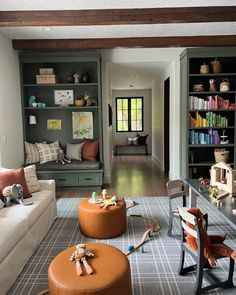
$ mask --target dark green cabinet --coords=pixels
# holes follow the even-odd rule
[[[214,153],[215,149],[229,151],[229,158],[228,163],[235,168],[236,160],[235,142],[236,132],[236,110],[235,106],[236,100],[236,48],[194,48],[192,49],[187,49],[182,53],[180,62],[181,76],[181,86],[180,117],[181,123],[180,146],[180,169],[182,178],[189,178],[210,177],[209,172],[210,167],[215,163],[215,158]],[[220,61],[221,67],[220,72],[215,72],[210,63],[215,60]],[[200,67],[204,64],[209,66],[209,72],[205,73],[200,73]],[[225,83],[227,87],[220,87]]]
[[[93,119],[93,139],[99,140],[99,154],[98,159],[101,164],[101,169],[95,170],[80,171],[70,170],[63,171],[63,167],[58,171],[40,171],[38,174],[40,178],[47,178],[51,177],[55,178],[57,186],[101,186],[103,181],[103,166],[102,113],[101,90],[101,60],[99,52],[49,52],[41,53],[20,52],[19,57],[20,61],[21,81],[22,105],[24,136],[24,140],[32,143],[44,141],[51,142],[59,140],[61,146],[64,150],[67,143],[79,143],[83,139],[73,139],[72,128],[72,112],[91,112]],[[57,78],[55,84],[38,84],[36,78],[41,68],[53,68],[55,74]],[[68,91],[73,92],[73,102],[67,106],[61,106],[56,104],[55,97],[55,91]],[[74,102],[77,99],[83,98],[85,94],[89,95],[93,100],[93,105],[80,106],[76,106]],[[61,130],[48,130],[48,120],[61,120]],[[43,107],[33,107],[29,105],[29,97],[35,96],[38,102],[43,103]],[[67,78],[76,73],[81,77],[79,83],[75,83]],[[36,116],[36,124],[29,125],[29,116]],[[81,79],[85,72],[88,76],[86,80]]]

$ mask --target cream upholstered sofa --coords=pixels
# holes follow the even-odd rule
[[[40,186],[40,191],[32,193],[32,198],[33,204],[28,206],[17,204],[0,210],[0,295],[5,295],[12,285],[28,260],[34,252],[42,239],[50,228],[57,215],[55,192],[55,180],[39,180]]]

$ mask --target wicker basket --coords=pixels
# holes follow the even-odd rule
[[[215,157],[215,161],[216,163],[220,162],[224,162],[227,163],[229,156],[229,151],[228,151],[224,149],[215,149],[214,152]]]
[[[85,104],[85,100],[83,99],[76,99],[75,101],[75,105],[78,106],[84,106]]]

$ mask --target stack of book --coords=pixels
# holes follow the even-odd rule
[[[191,130],[189,133],[189,144],[220,144],[220,138],[219,134],[217,130],[209,130],[208,133],[205,133],[197,131]]]

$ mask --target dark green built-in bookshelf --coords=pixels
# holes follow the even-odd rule
[[[236,111],[235,107],[236,99],[236,48],[193,48],[187,49],[182,53],[180,61],[181,73],[181,95],[180,108],[181,112],[180,117],[181,123],[180,146],[180,173],[183,178],[189,178],[210,177],[209,170],[211,165],[215,164],[214,149],[224,149],[229,151],[229,158],[228,162],[232,167],[236,167],[236,147],[235,143],[236,133]],[[200,73],[200,66],[205,64],[210,66],[210,62],[215,60],[220,61],[222,68],[221,72],[217,73],[213,73],[211,67],[209,73],[203,74]],[[220,91],[220,85],[224,80],[229,82],[230,86],[228,91]],[[210,91],[210,79],[214,79],[216,87],[215,91]],[[193,86],[201,84],[204,89],[200,91],[195,91]],[[223,134],[227,136],[228,143],[222,144],[221,137]]]

